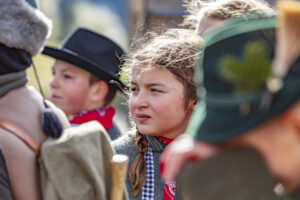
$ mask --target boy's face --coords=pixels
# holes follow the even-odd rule
[[[197,33],[202,36],[210,31],[214,30],[216,28],[224,22],[224,20],[215,18],[209,17],[202,15],[203,16],[199,16],[198,20],[198,24],[196,30]]]
[[[162,136],[168,138],[174,138],[185,131],[191,112],[187,112],[187,109],[185,105],[184,88],[183,84],[168,70],[155,69],[151,69],[141,72],[140,69],[133,68],[132,75],[132,80],[130,88],[131,92],[129,100],[129,107],[131,115],[139,130],[143,135]]]
[[[61,109],[68,115],[76,114],[84,110],[88,109],[88,98],[90,90],[90,82],[91,74],[87,71],[80,68],[74,65],[60,60],[56,60],[56,61],[52,68],[53,76],[50,82],[50,88],[51,100],[55,105]]]

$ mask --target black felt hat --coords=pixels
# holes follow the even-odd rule
[[[275,33],[277,25],[277,19],[275,16],[266,18],[246,20],[242,18],[233,19],[224,24],[224,26],[205,37],[206,45],[202,59],[199,63],[199,68],[203,74],[202,86],[199,90],[200,95],[203,90],[204,92],[201,100],[198,104],[189,124],[187,132],[193,135],[196,139],[211,142],[222,142],[238,136],[276,116],[283,112],[293,104],[300,99],[300,59],[298,58],[291,66],[283,81],[283,87],[274,94],[268,110],[261,106],[266,93],[266,85],[264,84],[251,91],[237,95],[235,85],[223,76],[220,69],[225,67],[221,60],[228,55],[232,56],[239,61],[243,60],[245,56],[244,51],[246,44],[263,41],[266,47],[267,55],[269,56],[270,66],[274,56],[275,37]],[[255,72],[247,71],[248,72],[240,75],[247,79],[257,79],[259,74]],[[237,72],[245,72],[244,64],[234,66]],[[257,62],[258,58],[255,57],[250,60],[250,66],[261,64]],[[246,81],[247,85],[251,84],[250,81]]]
[[[60,48],[46,46],[42,53],[52,57],[75,65],[90,72],[92,74],[109,83],[113,82],[117,83],[119,89],[122,89],[124,86],[120,79],[119,70],[122,64],[120,58],[120,57],[124,55],[124,52],[121,47],[111,40],[104,36],[94,32],[85,28],[79,28],[72,33],[72,34],[68,36],[62,44]]]

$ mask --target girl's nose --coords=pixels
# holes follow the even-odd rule
[[[145,93],[146,92],[141,92],[141,91],[136,95],[132,95],[131,98],[133,98],[129,101],[134,104],[135,107],[140,108],[145,108],[149,106],[149,104],[147,96]]]

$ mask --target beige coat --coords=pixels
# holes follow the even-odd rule
[[[17,200],[21,199],[24,200],[35,200],[40,199],[40,190],[36,156],[33,151],[26,146],[20,139],[4,130],[0,128],[0,144],[5,158],[14,198]],[[0,99],[0,118],[15,124],[25,131],[40,145],[46,138],[42,130],[41,121],[41,112],[44,107],[41,95],[32,87],[25,86],[11,91]],[[63,112],[56,108],[53,108],[63,123],[64,128],[69,127],[69,124],[67,119]]]
[[[43,195],[43,200],[107,200],[111,198],[112,173],[114,173],[111,160],[115,152],[110,144],[110,138],[101,124],[95,120],[76,127],[73,127],[65,130],[64,134],[58,139],[47,139],[42,145],[40,161],[42,183]],[[128,199],[127,195],[123,195],[123,200],[127,200]]]

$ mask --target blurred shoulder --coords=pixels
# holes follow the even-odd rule
[[[113,147],[116,151],[118,153],[124,154],[133,153],[137,151],[136,145],[135,142],[135,136],[130,132],[129,132],[115,140],[111,143]]]

